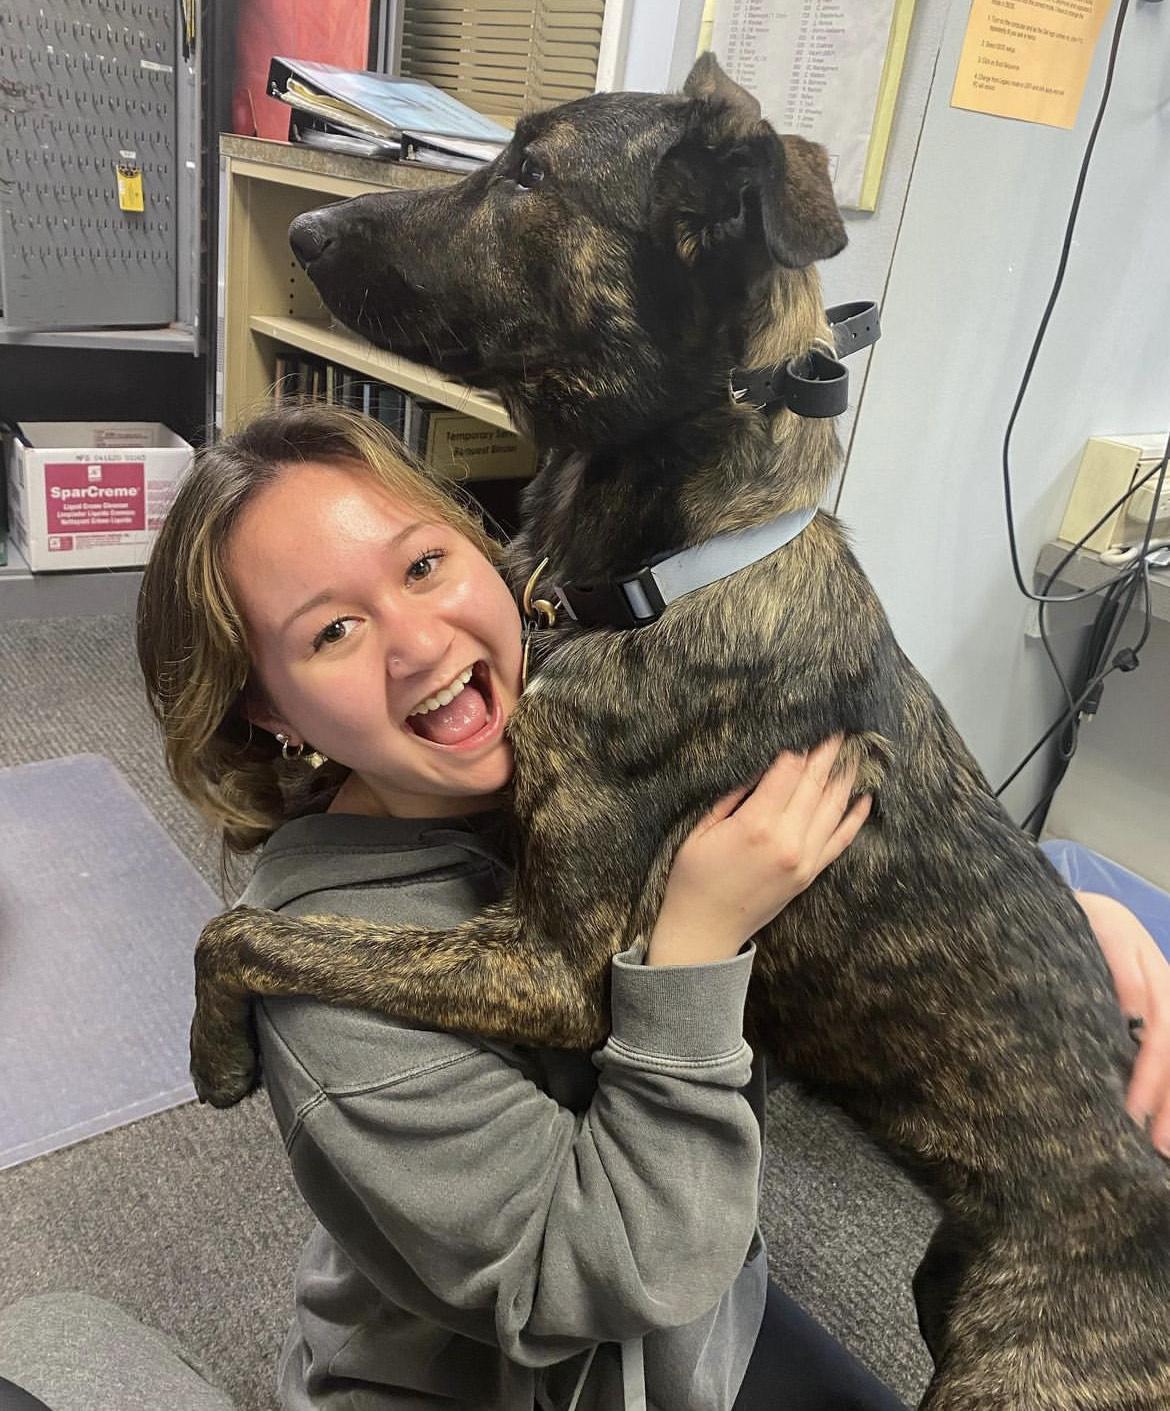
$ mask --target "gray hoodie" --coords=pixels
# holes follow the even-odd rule
[[[764,1085],[742,1036],[742,1010],[753,955],[749,951],[727,962],[694,967],[646,967],[632,951],[612,963],[612,1037],[593,1055],[511,1047],[305,999],[264,1001],[257,1018],[266,1084],[299,1188],[319,1221],[304,1250],[296,1282],[296,1315],[279,1364],[279,1395],[288,1411],[344,1407],[348,1411],[567,1411],[664,1411],[728,1411],[734,1400],[763,1315],[767,1270],[756,1222]],[[390,923],[442,926],[462,921],[499,895],[508,875],[496,842],[499,814],[433,821],[316,814],[286,823],[269,841],[241,903],[297,914],[343,914]]]

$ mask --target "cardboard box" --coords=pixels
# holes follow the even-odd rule
[[[20,426],[8,463],[10,538],[34,571],[130,567],[143,565],[181,479],[191,463],[192,447],[161,423],[125,422],[85,423],[27,422]]]

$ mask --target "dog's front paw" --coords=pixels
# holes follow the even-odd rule
[[[228,1031],[218,1027],[212,1032],[202,1024],[198,1012],[190,1030],[190,1074],[199,1100],[218,1108],[232,1107],[255,1089],[259,1081],[259,1063],[253,1035],[246,1014],[241,1015],[241,1025]]]
[[[259,1064],[250,999],[241,980],[241,934],[245,919],[238,910],[213,919],[205,928],[195,952],[196,1006],[190,1033],[190,1074],[200,1101],[222,1108],[234,1105],[254,1089],[259,1082]]]

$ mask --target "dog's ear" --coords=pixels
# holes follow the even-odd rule
[[[684,94],[696,100],[689,133],[670,155],[676,168],[692,166],[686,225],[679,242],[680,252],[692,263],[701,249],[759,233],[774,261],[789,268],[801,268],[841,252],[848,240],[833,192],[825,149],[798,136],[779,136],[763,118],[757,100],[726,76],[710,52],[698,59],[684,85]]]
[[[755,167],[760,179],[748,186],[746,194],[758,202],[765,239],[774,258],[785,267],[800,268],[841,253],[848,240],[833,191],[826,152],[822,146],[795,135],[777,136],[766,123],[759,124],[763,131],[748,141],[758,152]]]
[[[718,100],[739,113],[747,123],[755,123],[761,120],[762,112],[759,102],[746,90],[729,78],[720,66],[714,54],[709,51],[702,54],[696,61],[683,85],[683,92],[686,97]]]

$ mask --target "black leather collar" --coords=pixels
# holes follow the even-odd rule
[[[848,406],[848,372],[841,362],[818,350],[813,350],[802,359],[768,367],[749,369],[733,368],[730,375],[731,394],[735,401],[749,404],[763,410],[774,410],[784,407],[803,417],[826,418],[841,415]],[[871,301],[860,301],[832,307],[825,312],[832,329],[838,359],[875,343],[880,336],[880,321],[876,304]]]

